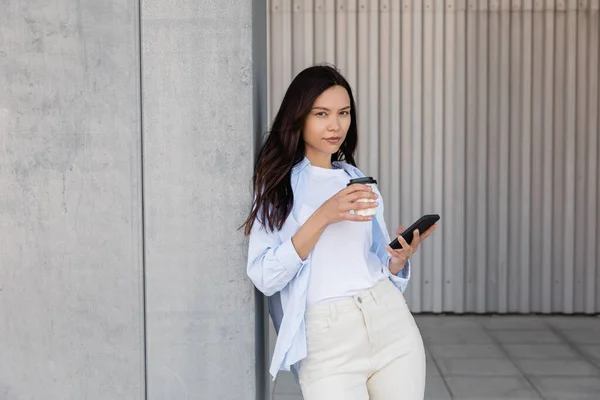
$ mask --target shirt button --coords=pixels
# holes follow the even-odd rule
[[[360,303],[362,303],[362,299],[359,297],[358,296],[357,301]]]

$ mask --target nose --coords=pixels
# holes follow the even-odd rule
[[[332,131],[338,131],[340,128],[340,124],[337,116],[335,117],[333,117],[331,123],[330,121],[329,130]]]

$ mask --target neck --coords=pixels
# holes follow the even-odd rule
[[[332,169],[331,156],[330,154],[318,153],[320,154],[310,154],[307,151],[306,156],[312,166],[329,169]]]

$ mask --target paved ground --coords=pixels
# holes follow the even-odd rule
[[[425,398],[431,400],[464,399],[475,400],[536,399],[569,400],[573,399],[600,400],[600,316],[583,317],[568,316],[416,316],[426,346],[428,375]],[[274,387],[273,400],[302,400],[299,388],[290,374],[279,374]]]

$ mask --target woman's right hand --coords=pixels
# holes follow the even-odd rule
[[[357,210],[366,209],[377,207],[378,203],[375,200],[379,197],[368,185],[354,184],[343,189],[322,204],[318,211],[325,220],[327,224],[330,224],[342,221],[372,221],[372,216],[362,216],[350,213],[352,210],[357,211]],[[368,202],[356,202],[360,199],[368,199]]]
[[[372,216],[362,216],[350,213],[353,210],[359,210],[377,207],[378,203],[374,201],[378,198],[378,195],[372,191],[370,185],[354,184],[343,189],[322,204],[300,228],[292,238],[291,241],[298,255],[302,260],[306,260],[310,253],[314,248],[318,240],[328,225],[345,220],[350,221],[372,221]],[[356,202],[360,199],[368,199],[368,202]]]

